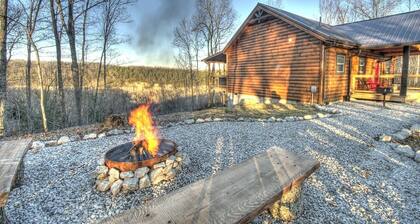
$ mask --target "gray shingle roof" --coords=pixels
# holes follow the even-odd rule
[[[397,45],[414,44],[420,43],[420,10],[383,17],[374,19],[339,25],[333,26],[326,24],[321,24],[317,21],[310,19],[279,9],[260,3],[258,5],[269,10],[298,24],[313,32],[320,34],[328,39],[342,41],[342,42],[354,44],[364,48],[374,48]]]

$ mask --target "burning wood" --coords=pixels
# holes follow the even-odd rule
[[[135,137],[133,141],[134,146],[133,147],[139,144],[143,147],[138,149],[141,155],[144,149],[146,152],[153,157],[156,157],[159,149],[159,144],[160,144],[158,131],[154,124],[150,110],[150,104],[144,104],[135,109],[130,113],[129,119],[129,124],[135,128]]]

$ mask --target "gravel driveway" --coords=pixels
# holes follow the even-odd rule
[[[336,104],[329,106],[342,110],[341,114],[333,117],[306,121],[266,123],[260,122],[217,122],[169,127],[161,130],[164,136],[177,142],[182,150],[191,157],[191,164],[180,173],[175,180],[162,186],[112,198],[109,193],[100,193],[94,190],[94,178],[92,174],[101,155],[111,147],[128,141],[132,138],[131,134],[107,137],[108,138],[74,142],[59,146],[46,148],[36,153],[30,152],[25,156],[23,176],[18,187],[13,190],[5,210],[7,216],[11,223],[91,223],[133,207],[153,198],[208,176],[270,148],[276,147],[310,155],[320,161],[322,167],[305,182],[303,194],[303,213],[295,222],[300,223],[318,223],[322,222],[339,223],[389,222],[414,223],[420,221],[420,165],[413,160],[400,156],[384,143],[375,141],[374,137],[384,133],[390,134],[412,124],[420,121],[420,106],[387,103],[388,109],[382,109],[379,103],[360,101]],[[258,223],[271,218],[266,213],[254,219]]]

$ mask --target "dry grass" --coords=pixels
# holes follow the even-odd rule
[[[206,118],[210,117],[215,118],[237,118],[241,117],[246,118],[259,118],[266,119],[272,117],[279,118],[283,118],[289,116],[303,116],[309,114],[316,114],[318,111],[313,107],[309,105],[295,104],[273,104],[251,103],[245,103],[240,105],[236,105],[231,109],[224,107],[220,107],[212,108],[191,112],[172,113],[170,114],[158,116],[157,119],[160,123],[173,122],[180,121],[188,119]]]

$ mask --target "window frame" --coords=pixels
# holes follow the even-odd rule
[[[359,57],[358,73],[359,74],[366,74],[366,66],[367,58],[365,57]],[[361,63],[363,60],[364,64],[362,66]],[[364,69],[361,69],[362,68]]]
[[[341,75],[345,73],[346,59],[346,55],[344,54],[336,54],[336,73]],[[342,57],[343,59],[343,63],[339,62],[339,57]],[[343,69],[341,70],[338,69],[341,65]]]

